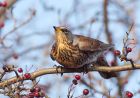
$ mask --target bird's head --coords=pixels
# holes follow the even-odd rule
[[[73,41],[73,36],[75,36],[71,33],[70,29],[69,31],[66,27],[59,27],[53,26],[53,27],[55,31],[56,42],[63,43],[72,43]]]

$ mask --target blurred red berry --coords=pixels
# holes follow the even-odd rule
[[[88,89],[84,89],[83,92],[84,95],[88,95],[89,94],[89,90]]]
[[[42,88],[38,87],[33,88],[35,89],[35,92],[40,92],[42,90],[40,89]]]
[[[38,92],[34,92],[34,96],[36,97],[40,97],[40,93]]]
[[[4,6],[3,5],[2,1],[1,3],[0,1],[0,7]]]
[[[124,84],[127,84],[128,82],[128,80],[126,80],[125,79]]]
[[[23,72],[23,69],[22,68],[18,68],[18,72],[21,73]]]
[[[81,76],[79,75],[75,75],[75,79],[78,80],[82,79],[81,78]]]
[[[129,91],[126,91],[126,95],[128,98],[132,98],[133,97],[133,93]]]
[[[34,93],[30,93],[28,94],[29,98],[34,98]]]
[[[7,7],[7,2],[5,0],[2,4],[3,7]]]
[[[0,25],[0,29],[4,27],[4,22],[1,22]]]
[[[114,55],[119,56],[120,55],[120,51],[118,50],[114,50]]]
[[[104,57],[102,55],[100,58],[99,56],[97,60],[99,61],[99,62],[104,60]]]
[[[30,73],[26,73],[25,72],[24,77],[27,79],[31,78],[31,74]]]
[[[18,59],[18,54],[17,53],[13,53],[12,57],[15,59]]]
[[[132,48],[128,47],[126,51],[127,51],[127,53],[131,52],[132,50]]]
[[[115,65],[115,61],[113,59],[110,63],[111,66],[114,66]]]
[[[75,79],[71,82],[75,85],[79,84],[78,83],[76,79]]]

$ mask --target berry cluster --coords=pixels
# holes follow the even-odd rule
[[[79,75],[75,75],[75,80],[74,78],[72,82],[75,86],[76,85],[78,84],[78,80],[82,79],[81,78],[81,76]],[[89,90],[88,89],[84,89],[83,91],[83,95],[88,95],[89,94]]]
[[[0,2],[0,7],[7,7],[7,2],[5,0],[4,2]]]
[[[41,91],[41,88],[39,87],[35,87],[31,89],[30,88],[30,93],[28,95],[29,98],[35,98],[33,97],[38,98],[42,98],[46,95]]]
[[[30,79],[31,78],[31,74],[30,73],[26,73],[22,76],[26,79]],[[20,73],[23,73],[23,69],[22,68],[18,68],[18,70],[16,70]]]
[[[7,2],[5,1],[1,2],[0,3],[0,7],[7,7]],[[0,29],[4,27],[4,22],[0,22]]]
[[[75,79],[72,80],[72,83],[75,85],[79,84],[78,83],[78,81],[76,81],[81,79],[81,76],[79,75],[75,75]]]
[[[127,58],[128,53],[132,52],[132,48],[128,47],[127,47],[123,49],[122,54],[121,53],[119,50],[114,50],[114,55],[119,57],[121,61],[131,61],[128,59]]]

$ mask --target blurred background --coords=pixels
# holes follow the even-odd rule
[[[136,65],[140,63],[140,17],[140,0],[17,0],[13,0],[14,4],[8,9],[7,9],[5,13],[1,15],[3,21],[0,21],[0,24],[5,24],[0,29],[0,62],[1,68],[5,64],[12,64],[17,66],[23,68],[24,73],[29,72],[33,72],[40,69],[53,67],[56,63],[50,57],[50,51],[53,44],[55,40],[54,38],[55,34],[52,26],[65,26],[69,28],[74,34],[79,34],[90,37],[95,38],[102,41],[106,43],[114,44],[116,49],[122,51],[123,45],[123,40],[126,36],[126,32],[129,32],[130,27],[133,25],[131,32],[129,37],[135,39],[131,43],[135,43],[130,46],[133,51],[129,53],[128,58],[132,58]],[[120,72],[120,77],[106,80],[101,77],[97,72],[89,72],[88,74],[78,73],[83,78],[79,82],[74,91],[74,98],[81,95],[84,88],[91,90],[89,94],[86,98],[107,98],[110,91],[110,98],[121,98],[125,93],[125,91],[129,91],[133,93],[135,98],[140,98],[140,79],[138,75],[140,74],[139,70],[134,71],[130,71]],[[38,85],[43,88],[44,92],[51,98],[66,98],[68,93],[68,89],[72,82],[71,82],[74,78],[75,72],[70,74],[65,74],[62,76],[58,74],[46,75],[36,78],[39,82]],[[116,61],[118,66],[122,66],[129,63],[125,62],[121,62],[118,58],[114,60],[113,54],[110,52],[107,56],[108,63],[111,64]],[[9,77],[16,76],[11,73],[4,76],[4,79],[8,79]],[[5,95],[1,94],[2,98],[10,98]],[[29,83],[24,86],[29,87],[30,81],[26,81]],[[2,2],[4,0],[0,0]]]

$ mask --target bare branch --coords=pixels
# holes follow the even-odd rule
[[[31,74],[31,78],[27,79],[22,76],[21,75],[18,79],[17,77],[13,77],[8,80],[6,80],[0,83],[0,88],[4,88],[6,86],[22,81],[27,80],[32,80],[40,76],[48,74],[52,74],[65,73],[72,73],[83,72],[83,68],[74,69],[62,68],[46,68],[41,69],[32,73],[29,74]],[[90,66],[86,69],[89,71],[95,71],[110,72],[118,72],[123,71],[134,70],[132,66],[133,65],[126,65],[122,66],[115,66],[111,67],[99,66]],[[140,64],[136,65],[135,64],[135,69],[140,69]]]

